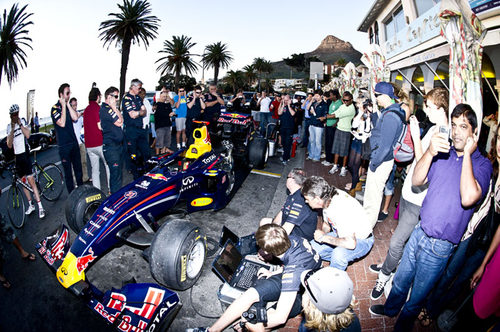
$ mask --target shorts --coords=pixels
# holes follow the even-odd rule
[[[19,178],[20,177],[21,178],[25,176],[29,176],[33,174],[32,166],[29,154],[27,153],[21,153],[23,154],[16,155],[15,158],[16,170]]]
[[[176,129],[177,131],[181,131],[186,129],[186,118],[175,118],[175,123]]]
[[[259,305],[265,306],[269,302],[278,301],[281,293],[282,279],[282,274],[272,276],[268,279],[263,278],[261,279],[257,279],[253,287],[259,295]],[[301,301],[302,297],[299,291],[297,294],[295,300],[291,310],[288,316],[290,318],[297,316],[302,311],[302,305]]]
[[[348,156],[349,152],[351,137],[351,133],[349,132],[345,132],[338,129],[337,129],[335,133],[333,144],[332,151],[333,154],[337,154],[341,157],[343,157]]]
[[[361,154],[362,143],[361,140],[354,138],[351,144],[351,148],[355,153],[360,154]]]
[[[162,148],[167,147],[165,148],[170,148],[171,142],[171,127],[170,126],[166,127],[156,128],[157,139],[156,137],[156,143],[155,147],[158,148]]]

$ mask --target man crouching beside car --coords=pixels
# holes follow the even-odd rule
[[[288,235],[283,227],[275,224],[267,224],[259,227],[255,235],[257,244],[265,254],[269,254],[281,260],[282,266],[273,273],[261,267],[258,273],[258,278],[253,287],[249,289],[231,304],[219,319],[210,327],[187,329],[186,332],[222,331],[237,319],[255,303],[261,308],[265,308],[266,303],[273,301],[278,301],[275,308],[267,310],[267,321],[263,324],[269,329],[285,323],[288,318],[297,316],[301,310],[301,294],[299,294],[301,273],[306,270],[319,268],[320,264],[319,256],[312,248],[307,240],[293,235]]]

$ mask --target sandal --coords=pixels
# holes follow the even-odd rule
[[[431,325],[433,322],[433,320],[426,309],[424,308],[422,308],[422,309],[419,315],[418,314],[418,319],[423,327],[427,327]]]
[[[32,253],[30,253],[26,256],[22,257],[23,260],[29,261],[31,262],[36,260],[36,256]]]
[[[10,289],[11,287],[11,286],[10,282],[6,279],[2,280],[4,281],[0,280],[1,285],[6,289]]]

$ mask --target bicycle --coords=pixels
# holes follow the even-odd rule
[[[12,176],[11,186],[8,191],[7,200],[7,210],[9,218],[13,226],[19,229],[23,227],[26,218],[25,211],[25,199],[21,187],[23,187],[33,194],[33,190],[25,178],[27,177],[19,178],[17,174],[14,161],[9,164],[4,164],[2,168],[8,170]],[[48,163],[42,166],[36,161],[36,151],[40,151],[40,147],[32,150],[35,154],[34,161],[32,164],[34,178],[40,195],[49,201],[56,201],[60,196],[63,189],[63,175],[58,166],[53,163]]]

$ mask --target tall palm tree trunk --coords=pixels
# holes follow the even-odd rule
[[[214,68],[214,84],[217,85],[218,79],[219,70],[219,66],[217,65],[215,65]]]
[[[125,92],[126,73],[127,71],[129,59],[131,42],[131,38],[127,36],[123,41],[122,46],[121,68],[120,73],[120,95],[123,96]]]

